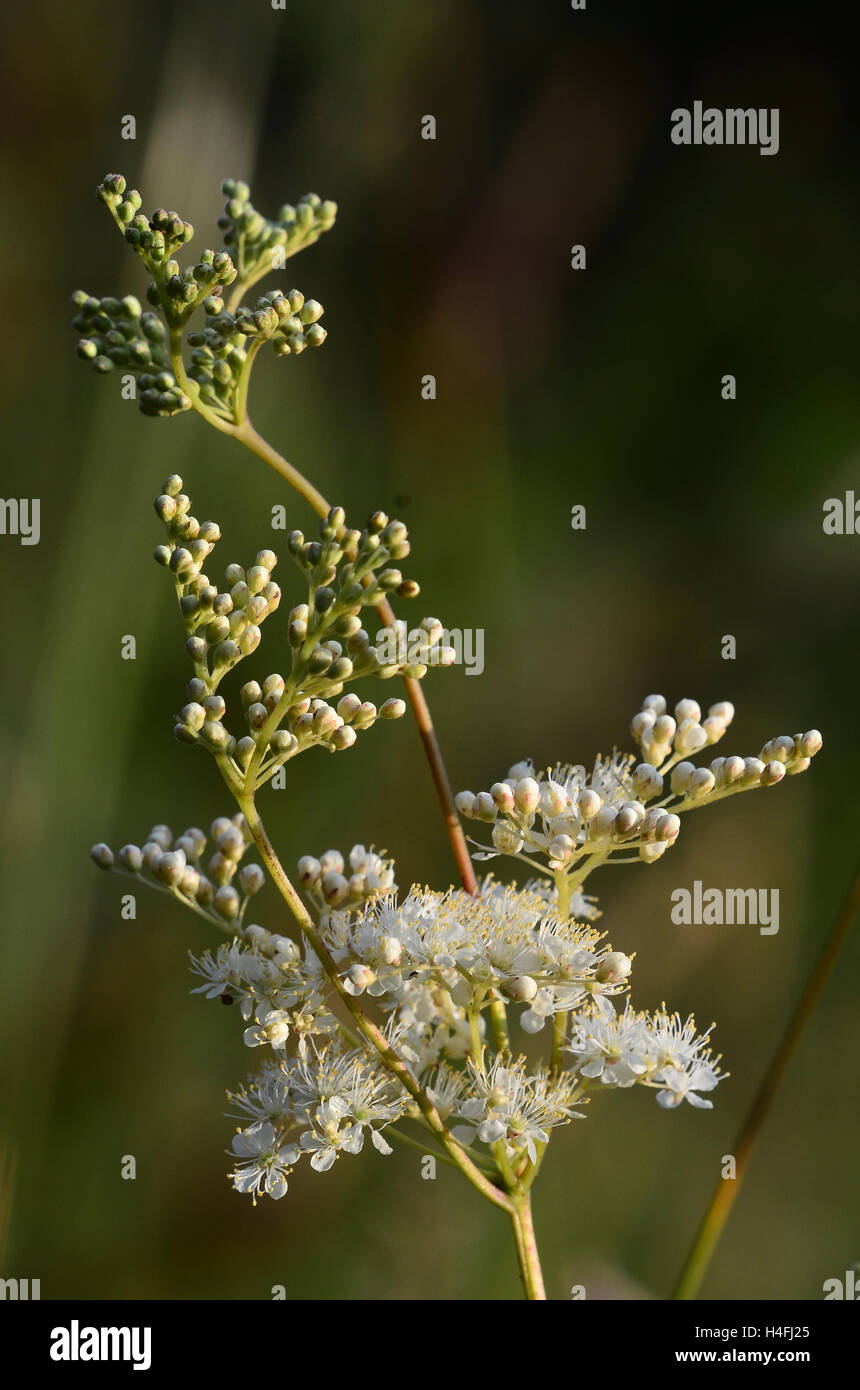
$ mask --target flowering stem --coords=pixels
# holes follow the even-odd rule
[[[445,819],[449,838],[463,887],[471,895],[477,894],[477,883],[462,827],[456,809],[447,772],[426,700],[418,680],[404,676],[407,697],[413,712]],[[326,516],[330,509],[329,503],[315,487],[256,431],[246,414],[240,424],[220,428],[267,463],[301,495],[318,515]],[[377,606],[376,610],[385,627],[396,621],[388,599],[383,599]]]
[[[560,1011],[554,1016],[551,1051],[551,1068],[556,1071],[560,1070],[562,1063],[562,1051],[566,1043],[568,1016],[566,1012]],[[564,869],[555,871],[555,879],[558,903],[558,915],[561,920],[568,921],[570,912],[571,884]]]
[[[752,1156],[756,1141],[796,1048],[822,994],[860,906],[860,872],[858,872],[798,1003],[774,1054],[740,1130],[732,1150],[735,1160],[735,1179],[719,1179],[681,1271],[673,1296],[677,1300],[691,1300],[695,1298],[735,1201]]]
[[[249,830],[270,874],[320,961],[334,989],[354,1019],[360,1033],[375,1049],[384,1064],[417,1103],[429,1126],[460,1169],[476,1189],[493,1204],[510,1213],[512,1209],[511,1199],[484,1175],[450,1133],[427,1095],[381,1031],[363,1012],[354,997],[346,990],[334,960],[297,892],[284,870],[262,822],[252,796],[238,795],[237,800]]]
[[[513,1195],[511,1217],[513,1225],[518,1261],[525,1292],[526,1299],[530,1301],[545,1301],[546,1297],[540,1261],[535,1237],[532,1217],[530,1192],[526,1190]]]
[[[497,1052],[511,1052],[506,1007],[501,999],[497,998],[490,1001],[489,1012],[492,1029]]]

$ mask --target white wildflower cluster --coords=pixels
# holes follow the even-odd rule
[[[461,815],[491,825],[491,846],[480,845],[475,859],[487,859],[500,854],[519,858],[574,891],[592,869],[605,862],[656,861],[678,837],[681,813],[743,790],[776,785],[787,774],[803,772],[823,744],[818,730],[770,739],[757,757],[717,757],[707,766],[697,767],[689,758],[722,739],[735,714],[729,701],[712,705],[705,716],[696,700],[682,699],[670,717],[664,696],[648,695],[632,721],[631,732],[644,758],[615,751],[610,758],[598,757],[589,773],[584,766],[560,764],[537,773],[529,760],[513,765],[503,780],[482,793],[460,792],[455,800]]]
[[[229,1098],[239,1111],[242,1124],[233,1139],[233,1153],[238,1162],[230,1178],[238,1191],[251,1194],[255,1204],[258,1195],[264,1194],[277,1199],[286,1194],[289,1173],[304,1155],[317,1172],[327,1171],[341,1154],[359,1154],[368,1135],[375,1150],[387,1155],[393,1151],[381,1131],[408,1111],[412,1103],[405,1090],[375,1058],[363,1049],[349,1048],[336,1039],[319,1047],[308,1047],[300,1054],[280,1062],[268,1062],[257,1077]]]
[[[468,1124],[456,1124],[451,1131],[460,1142],[470,1146],[477,1140],[488,1145],[504,1141],[506,1160],[516,1166],[524,1150],[531,1163],[537,1163],[537,1145],[547,1145],[551,1129],[584,1115],[573,1108],[579,1098],[576,1078],[568,1073],[554,1074],[540,1064],[530,1075],[525,1057],[509,1060],[497,1055],[488,1068],[479,1067],[469,1058],[467,1072],[469,1097],[457,1106],[453,1113]]]
[[[372,899],[360,913],[332,912],[322,923],[324,940],[342,972],[346,990],[356,996],[366,992],[387,1007],[409,1007],[411,1025],[410,1046],[423,1057],[428,1036],[435,1047],[435,1023],[445,1023],[444,998],[460,1009],[478,1009],[490,994],[522,1007],[521,1024],[527,1032],[539,1032],[548,1018],[624,990],[631,959],[610,947],[593,928],[548,911],[543,894],[501,885],[488,878],[475,898],[456,888],[443,893],[414,887],[400,904],[393,896]],[[427,994],[436,1001],[428,1018]]]
[[[298,877],[318,912],[320,938],[347,995],[360,1001],[363,1014],[385,1021],[384,1037],[455,1139],[486,1169],[509,1173],[539,1161],[552,1129],[582,1115],[577,1106],[598,1084],[643,1082],[657,1090],[660,1103],[700,1102],[698,1092],[712,1089],[719,1077],[690,1021],[682,1027],[675,1016],[616,1013],[612,997],[626,993],[633,959],[610,945],[592,926],[561,914],[546,885],[504,886],[488,876],[474,897],[456,888],[443,893],[415,886],[398,901],[392,862],[359,844],[345,857],[334,851],[300,860]],[[239,1191],[281,1197],[290,1171],[304,1155],[316,1171],[328,1170],[341,1154],[358,1154],[368,1133],[377,1152],[391,1152],[382,1130],[404,1118],[421,1122],[421,1111],[405,1084],[387,1068],[374,1047],[336,1019],[332,983],[313,949],[250,927],[242,938],[192,962],[203,982],[194,992],[240,1005],[246,1046],[271,1050],[258,1076],[232,1098],[243,1123],[232,1144],[237,1163],[231,1178]],[[571,1041],[551,1061],[532,1063],[508,1041],[508,1012],[513,1006],[525,1034],[539,1034],[549,1020]]]
[[[685,1099],[696,1108],[711,1109],[713,1103],[697,1093],[712,1091],[723,1077],[707,1043],[711,1028],[699,1036],[692,1014],[683,1022],[677,1013],[669,1015],[664,1007],[652,1014],[634,1011],[629,1004],[621,1014],[590,1009],[575,1017],[567,1051],[573,1056],[572,1070],[588,1085],[627,1087],[640,1083],[657,1089],[657,1102],[665,1108],[675,1108]]]

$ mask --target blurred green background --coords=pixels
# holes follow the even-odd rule
[[[687,820],[677,846],[653,868],[593,878],[613,945],[638,952],[632,997],[718,1020],[716,1040],[731,1073],[712,1112],[662,1112],[647,1094],[610,1095],[555,1140],[534,1200],[549,1296],[665,1297],[746,1107],[857,866],[857,537],[822,534],[822,502],[858,486],[858,120],[852,56],[841,32],[724,5],[712,30],[675,7],[361,0],[167,4],[66,6],[55,0],[4,12],[4,455],[3,495],[42,498],[41,544],[0,539],[5,614],[2,687],[2,1140],[6,1155],[0,1276],[40,1278],[43,1298],[266,1298],[277,1283],[294,1299],[516,1298],[518,1286],[507,1224],[449,1170],[422,1182],[418,1154],[345,1160],[324,1176],[300,1167],[285,1202],[253,1207],[227,1186],[225,1094],[253,1065],[235,1016],[191,997],[186,952],[209,943],[205,925],[141,890],[136,922],[119,921],[123,880],[98,875],[87,857],[92,841],[140,842],[157,820],[181,830],[230,810],[213,764],[170,738],[188,669],[170,591],[149,557],[161,535],[150,504],[168,472],[181,472],[198,516],[222,522],[222,563],[272,543],[270,507],[283,500],[295,525],[311,525],[307,508],[259,463],[192,415],[152,422],[75,359],[69,294],[141,292],[144,279],[92,193],[106,170],[122,170],[151,207],[178,207],[211,245],[224,175],[250,177],[255,204],[268,213],[310,189],[339,202],[338,225],[281,276],[325,304],[328,344],[299,362],[260,358],[250,400],[256,426],[355,519],[380,506],[408,522],[422,595],[411,612],[486,631],[485,673],[431,672],[426,688],[455,787],[485,788],[516,759],[587,761],[621,743],[644,693],[734,700],[738,714],[723,751],[755,754],[768,736],[819,726],[826,745],[809,774]],[[704,1287],[706,1298],[816,1298],[858,1258],[857,937],[853,938],[792,1067]],[[260,803],[285,860],[362,840],[396,856],[399,882],[448,883],[452,864],[416,733],[408,719],[363,738],[348,758],[307,757]],[[668,113],[699,98],[709,104],[781,108],[780,152],[671,146]],[[672,926],[668,895],[699,877],[706,885],[780,888],[781,931]],[[278,669],[279,614],[246,676]],[[266,889],[255,916],[273,928],[284,921],[274,890]],[[572,244],[587,245],[588,270],[570,270]],[[120,1180],[121,1155],[137,1156],[137,1181]],[[137,662],[119,659],[124,633],[137,636]],[[737,401],[720,399],[723,374],[737,375]],[[436,142],[419,138],[422,115],[437,116]],[[575,503],[587,505],[587,531],[569,528]],[[423,374],[437,376],[438,399],[420,399]],[[737,660],[720,659],[725,633],[737,637]],[[138,120],[134,144],[119,137],[127,113]]]

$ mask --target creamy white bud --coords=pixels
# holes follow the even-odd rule
[[[617,814],[617,809],[611,805],[603,805],[590,823],[588,829],[589,839],[596,840],[607,838],[612,831]]]
[[[525,777],[518,781],[515,788],[515,800],[517,808],[524,814],[531,814],[536,810],[540,802],[540,786],[533,777]]]
[[[632,968],[632,961],[628,956],[620,952],[611,951],[602,959],[596,972],[595,978],[602,983],[618,983],[630,975]]]
[[[782,735],[768,741],[761,750],[760,759],[766,763],[774,760],[784,763],[795,757],[796,748],[795,739]]]
[[[322,875],[321,885],[324,898],[330,906],[337,906],[347,898],[349,893],[349,884],[343,874],[332,869]]]
[[[783,762],[775,760],[768,762],[764,767],[760,779],[761,785],[766,786],[775,785],[785,778],[786,768]]]
[[[577,805],[580,814],[585,822],[591,821],[601,809],[603,803],[601,798],[597,792],[590,788],[584,788],[579,795]]]
[[[727,727],[733,720],[735,712],[733,704],[728,701],[722,701],[710,706],[708,711],[708,715],[721,721]]]
[[[500,985],[501,992],[509,999],[516,1002],[531,1002],[537,994],[538,987],[534,979],[526,974],[509,978]]]
[[[662,842],[671,843],[676,839],[679,832],[681,823],[679,818],[676,814],[668,813],[657,825],[655,831],[655,839]]]
[[[708,744],[708,735],[699,723],[691,720],[679,724],[674,739],[675,750],[682,753],[696,752]]]
[[[622,838],[634,833],[638,828],[644,816],[644,809],[639,803],[629,802],[622,805],[616,815],[613,825],[613,834]]]
[[[634,787],[644,801],[660,794],[663,788],[663,779],[660,773],[650,763],[641,763],[634,770],[632,779]]]
[[[365,964],[355,962],[349,967],[348,974],[349,979],[356,988],[362,990],[374,983],[376,976],[373,970]]]
[[[314,888],[318,884],[321,874],[321,865],[319,860],[311,856],[304,856],[298,861],[297,872],[300,883],[307,888]]]
[[[569,860],[575,848],[574,842],[568,835],[562,834],[554,837],[549,846],[548,851],[550,858],[559,861],[563,863]]]
[[[508,813],[514,810],[515,804],[515,798],[513,789],[509,784],[502,782],[497,782],[490,788],[490,793],[497,808],[504,813]]]
[[[724,760],[720,773],[720,780],[722,785],[729,786],[738,781],[743,775],[745,768],[744,759],[738,755],[731,755]]]
[[[677,726],[675,719],[668,715],[661,715],[655,722],[653,730],[653,741],[659,745],[665,745],[670,744],[675,735]]]
[[[386,964],[394,966],[399,965],[402,957],[402,943],[398,938],[390,936],[382,936],[377,943],[377,949],[381,960]]]
[[[682,761],[671,771],[671,790],[677,794],[685,794],[689,788],[690,780],[696,770],[695,765],[689,761]]]
[[[631,720],[630,731],[635,740],[639,742],[650,735],[654,727],[657,716],[652,710],[644,710],[637,713]]]
[[[665,697],[659,694],[652,694],[645,697],[642,703],[642,711],[652,711],[656,717],[666,713],[667,703]]]
[[[715,777],[709,768],[697,768],[690,779],[689,795],[696,797],[702,797],[708,795],[715,787]]]
[[[688,720],[697,724],[701,722],[701,709],[699,704],[695,700],[689,699],[683,699],[675,705],[675,714],[678,725]]]

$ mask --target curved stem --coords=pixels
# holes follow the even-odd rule
[[[460,820],[455,805],[449,779],[426,699],[418,681],[404,676],[406,692],[416,722],[444,816],[448,835],[463,887],[470,894],[477,895],[477,882]],[[222,422],[218,427],[249,449],[267,463],[301,495],[318,515],[326,516],[331,508],[329,502],[301,473],[290,464],[257,432],[246,415],[241,424],[225,427]],[[383,598],[376,610],[384,625],[389,626],[396,620],[389,601]]]
[[[677,1300],[690,1300],[695,1298],[712,1256],[734,1204],[753,1153],[756,1141],[796,1048],[822,994],[860,906],[860,872],[858,872],[821,953],[744,1120],[732,1151],[735,1159],[735,1179],[719,1179],[681,1271],[673,1296]]]

